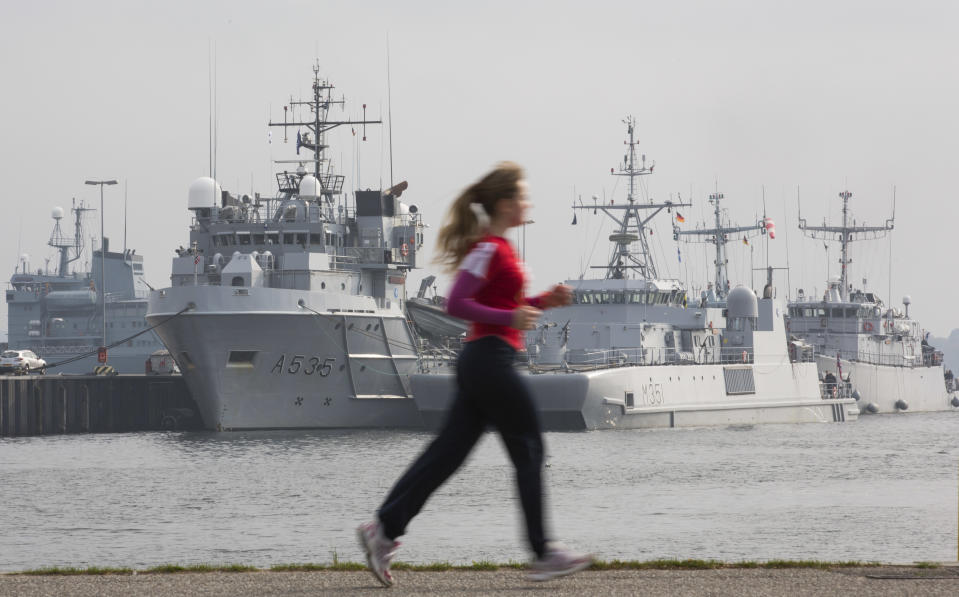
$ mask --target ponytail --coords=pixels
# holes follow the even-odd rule
[[[497,202],[501,199],[508,199],[517,196],[519,183],[523,178],[523,170],[519,165],[512,162],[505,161],[500,163],[489,173],[481,179],[464,190],[454,201],[437,236],[438,260],[450,270],[456,270],[471,248],[485,233],[485,225],[481,223],[474,206],[481,209],[485,215],[492,216]]]

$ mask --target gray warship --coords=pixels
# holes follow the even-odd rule
[[[840,276],[829,279],[823,296],[808,296],[799,288],[797,298],[789,303],[788,323],[790,335],[814,349],[820,374],[834,390],[845,389],[852,392],[860,404],[860,410],[866,414],[920,412],[955,410],[959,405],[952,378],[943,369],[943,354],[928,343],[928,335],[909,313],[911,301],[909,295],[903,298],[903,308],[885,304],[877,293],[854,287],[851,281],[849,247],[855,240],[880,238],[894,229],[894,215],[879,226],[857,225],[852,219],[849,203],[853,193],[845,190],[838,194],[842,202],[842,225],[810,225],[800,216],[798,228],[814,239],[839,241],[840,249]]]
[[[84,223],[85,215],[94,210],[74,200],[71,210],[73,231],[61,225],[66,212],[58,206],[51,211],[55,225],[47,244],[59,252],[55,266],[33,269],[25,255],[21,257],[6,292],[9,344],[11,348],[32,350],[47,362],[49,373],[89,374],[98,365],[97,354],[99,346],[109,346],[107,363],[120,373],[143,373],[150,354],[163,347],[158,338],[148,327],[144,318],[147,310],[147,287],[144,277],[143,257],[126,248],[121,252],[110,251],[108,238],[103,239],[101,248],[92,245],[90,265],[93,270],[84,270],[81,266],[87,242]],[[104,264],[105,288],[99,288],[101,257]],[[106,339],[103,334],[104,300],[106,315]]]
[[[687,234],[707,239],[716,246],[716,279],[710,292],[697,301],[689,298],[680,280],[659,277],[649,246],[649,222],[660,213],[671,213],[691,203],[643,201],[637,196],[636,179],[652,173],[655,165],[637,158],[633,119],[626,118],[628,151],[616,175],[628,177],[628,192],[625,203],[573,203],[574,214],[583,211],[601,212],[613,220],[618,230],[609,236],[611,256],[607,264],[593,267],[604,271],[602,278],[566,280],[573,289],[573,305],[546,311],[535,331],[527,332],[528,361],[521,365],[537,405],[543,427],[550,430],[676,427],[789,422],[843,422],[857,419],[858,409],[853,398],[825,394],[811,353],[799,351],[793,359],[787,346],[783,304],[776,299],[770,271],[762,299],[749,288],[727,284],[725,252],[729,235],[740,230],[762,235],[768,227],[765,219],[747,227],[733,227],[719,220],[721,194],[715,194],[717,221],[714,229],[702,228]],[[414,396],[428,426],[440,424],[454,397],[455,379],[443,355],[423,354],[420,373],[411,377]],[[687,235],[677,229],[676,238]]]
[[[272,197],[233,195],[208,176],[197,180],[189,188],[187,207],[193,215],[189,245],[178,250],[172,265],[171,286],[151,293],[147,317],[177,362],[208,428],[220,430],[346,427],[421,427],[421,419],[410,392],[408,376],[416,367],[417,346],[404,313],[407,274],[415,265],[423,240],[423,220],[416,207],[400,201],[406,181],[382,190],[345,191],[345,176],[334,171],[327,134],[336,127],[349,126],[356,130],[382,123],[364,118],[335,120],[330,110],[344,102],[333,97],[334,86],[313,67],[312,96],[284,107],[284,120],[268,125],[296,132],[297,148],[311,152],[310,157],[279,161],[279,165],[298,163],[297,168],[276,173],[277,193]],[[294,106],[307,110],[310,118],[288,118]]]

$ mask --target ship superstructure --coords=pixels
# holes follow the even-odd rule
[[[903,309],[884,303],[877,293],[854,287],[850,280],[850,246],[854,241],[880,238],[894,230],[894,215],[879,226],[859,225],[853,220],[849,204],[853,193],[845,190],[838,194],[842,202],[842,221],[840,225],[810,225],[800,216],[798,228],[812,238],[838,242],[840,246],[840,275],[829,280],[823,296],[808,296],[800,289],[796,300],[789,302],[789,333],[809,345],[815,351],[820,374],[835,391],[845,388],[859,398],[861,410],[866,413],[895,413],[951,410],[959,406],[959,398],[949,390],[942,362],[942,353],[927,343],[928,335],[909,313],[911,299],[907,295],[903,300]]]
[[[85,215],[94,210],[75,200],[71,208],[72,231],[63,226],[65,211],[58,206],[51,212],[55,223],[48,244],[59,252],[54,267],[32,269],[25,255],[20,261],[6,291],[10,348],[32,350],[48,362],[49,373],[90,373],[97,364],[97,348],[109,345],[108,364],[121,373],[143,373],[149,355],[163,346],[152,331],[130,338],[146,330],[147,286],[145,282],[143,257],[132,250],[110,251],[108,239],[103,239],[99,246],[86,236],[84,223]],[[89,239],[92,245],[90,263],[92,271],[82,269],[84,250]],[[105,288],[99,288],[102,250],[103,256]],[[116,346],[111,346],[124,338],[129,340]],[[106,311],[106,327],[101,315]]]
[[[311,156],[277,162],[300,165],[277,173],[277,195],[269,197],[230,194],[211,178],[200,178],[189,187],[188,208],[194,215],[188,246],[180,249],[173,260],[171,287],[151,293],[148,320],[154,323],[171,318],[156,330],[178,363],[208,428],[219,429],[350,427],[419,427],[420,419],[410,395],[407,376],[416,363],[416,346],[403,312],[407,272],[415,267],[424,225],[416,207],[400,201],[406,181],[384,190],[345,191],[345,176],[336,172],[330,153],[328,132],[341,125],[364,129],[381,121],[366,119],[333,120],[330,109],[343,102],[333,98],[333,85],[314,68],[311,98],[284,106],[284,119],[269,126],[296,130],[297,152],[305,149]],[[291,105],[308,108],[310,119],[289,119]]]
[[[649,222],[658,214],[672,212],[691,203],[642,199],[636,192],[636,178],[653,173],[654,165],[636,159],[635,122],[626,118],[628,150],[617,174],[629,177],[626,201],[588,204],[574,203],[573,210],[602,212],[616,224],[610,237],[611,257],[605,265],[591,266],[604,272],[601,277],[566,280],[573,289],[573,305],[545,311],[535,331],[527,332],[528,363],[525,372],[546,429],[584,429],[666,427],[779,422],[827,422],[853,420],[859,414],[852,399],[823,396],[812,358],[789,360],[782,305],[771,294],[759,299],[752,290],[738,285],[710,301],[690,301],[681,281],[660,277],[648,243]],[[454,391],[453,374],[441,374],[432,362],[425,363],[430,373],[412,376],[414,394],[427,422],[436,425],[449,407]],[[724,252],[717,251],[720,279],[726,281]]]

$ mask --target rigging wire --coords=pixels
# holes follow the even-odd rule
[[[141,331],[135,334],[105,346],[106,349],[110,349],[125,343],[158,327],[181,315],[185,312],[192,309],[193,305],[189,305],[176,313],[160,322]],[[99,348],[81,354],[46,366],[48,369],[71,363],[93,355],[98,353]]]

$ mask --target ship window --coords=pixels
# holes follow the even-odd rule
[[[625,300],[624,294],[620,292],[616,292],[611,294],[612,302],[614,304],[624,304]]]
[[[804,316],[807,317],[815,317],[816,313],[815,314],[816,310],[812,308],[808,308],[804,309]]]
[[[268,232],[264,234],[266,239],[266,244],[279,244],[279,232]]]
[[[832,311],[832,315],[833,317],[842,318],[844,315],[844,310],[841,308],[833,308]]]
[[[846,311],[846,317],[851,318],[856,318],[857,316],[857,308],[853,307],[851,308],[847,308]]]
[[[294,244],[295,240],[295,235],[292,233],[284,233],[283,238],[283,243],[286,244]]]
[[[256,245],[263,245],[265,241],[265,235],[263,234],[254,234],[253,237],[253,244]]]
[[[229,352],[227,367],[252,367],[254,363],[254,359],[258,351],[245,351],[235,350]]]
[[[827,310],[823,308],[817,308],[819,309],[815,309],[816,313],[816,316],[821,318],[827,316]]]
[[[238,287],[244,286],[244,280],[242,276],[234,276],[231,282],[231,286]]]
[[[249,232],[238,232],[237,234],[238,244],[243,245],[249,245],[251,240]]]
[[[311,246],[315,245],[319,245],[323,244],[321,240],[322,235],[318,233],[312,233],[309,235],[310,241]]]
[[[306,233],[297,233],[296,236],[296,244],[300,245],[305,246],[307,242],[308,234]]]

